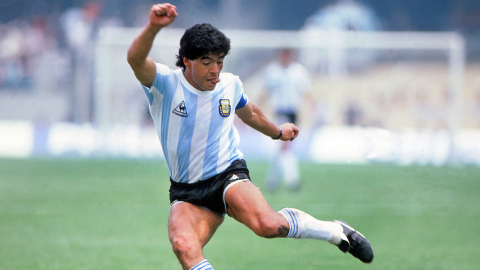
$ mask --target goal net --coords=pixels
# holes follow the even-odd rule
[[[313,105],[302,107],[300,111],[300,125],[314,136],[307,149],[311,158],[321,161],[333,162],[347,160],[354,162],[377,161],[392,161],[412,163],[415,158],[401,152],[420,151],[415,144],[396,150],[396,139],[392,138],[392,132],[401,132],[402,141],[409,140],[419,142],[432,141],[432,134],[444,134],[439,137],[442,147],[431,145],[421,151],[428,152],[428,163],[436,156],[441,158],[432,162],[443,163],[456,157],[452,134],[466,126],[463,108],[467,98],[463,84],[465,68],[465,43],[461,35],[451,32],[327,32],[313,30],[295,31],[239,30],[225,30],[224,32],[231,40],[232,49],[225,61],[224,71],[239,75],[249,98],[255,102],[265,103],[260,97],[263,90],[262,74],[266,66],[276,60],[277,51],[282,48],[293,48],[296,53],[296,59],[310,71],[312,80],[310,89]],[[95,122],[100,126],[148,122],[146,99],[126,60],[127,49],[141,30],[136,28],[105,28],[100,31],[96,46]],[[150,54],[154,60],[174,68],[183,29],[166,28],[162,30],[156,38]],[[331,156],[332,147],[346,147],[349,156]],[[337,144],[323,143],[329,138],[342,138]],[[353,134],[362,126],[361,139]],[[351,140],[366,141],[360,146]],[[272,111],[267,105],[264,110],[271,115]],[[428,131],[430,135],[425,135],[424,131]]]

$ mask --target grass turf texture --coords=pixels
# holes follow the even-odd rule
[[[303,185],[300,192],[290,193],[282,189],[274,194],[263,192],[276,211],[284,207],[296,207],[324,220],[342,219],[363,233],[371,242],[375,252],[375,259],[371,265],[365,265],[350,255],[346,255],[328,243],[314,240],[262,239],[256,236],[244,226],[227,217],[204,251],[206,257],[216,269],[455,269],[479,269],[480,263],[477,247],[480,237],[476,231],[480,223],[480,168],[397,167],[385,165],[351,166],[345,165],[324,165],[305,163],[301,165]],[[168,195],[168,174],[164,162],[149,160],[21,160],[1,159],[0,164],[0,269],[180,269],[167,237]],[[249,162],[253,180],[262,190],[266,164]]]

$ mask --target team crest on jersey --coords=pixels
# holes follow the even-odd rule
[[[230,116],[231,110],[230,101],[227,99],[222,99],[218,102],[220,103],[219,108],[219,112],[221,116],[226,117]]]
[[[183,100],[181,103],[177,105],[173,111],[173,113],[181,117],[188,117],[188,113],[186,108],[185,103]]]

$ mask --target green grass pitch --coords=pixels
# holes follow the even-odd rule
[[[480,167],[398,167],[386,165],[322,165],[303,162],[301,169],[303,184],[301,192],[291,193],[283,189],[274,194],[264,193],[273,208],[277,211],[284,207],[296,207],[322,220],[343,219],[360,231],[370,240],[375,252],[373,264],[365,265],[350,255],[343,254],[335,247],[325,242],[310,240],[278,239],[263,239],[256,236],[245,227],[228,217],[204,250],[205,256],[216,269],[412,269],[480,269],[478,245],[480,237]],[[0,159],[0,269],[180,269],[167,238],[167,217],[169,212],[167,168],[161,160],[124,160],[32,159],[22,160]],[[249,162],[252,179],[263,190],[266,163]]]

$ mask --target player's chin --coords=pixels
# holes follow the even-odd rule
[[[207,91],[211,91],[215,89],[216,85],[216,83],[212,83],[207,81],[205,85],[204,83],[204,89]]]

